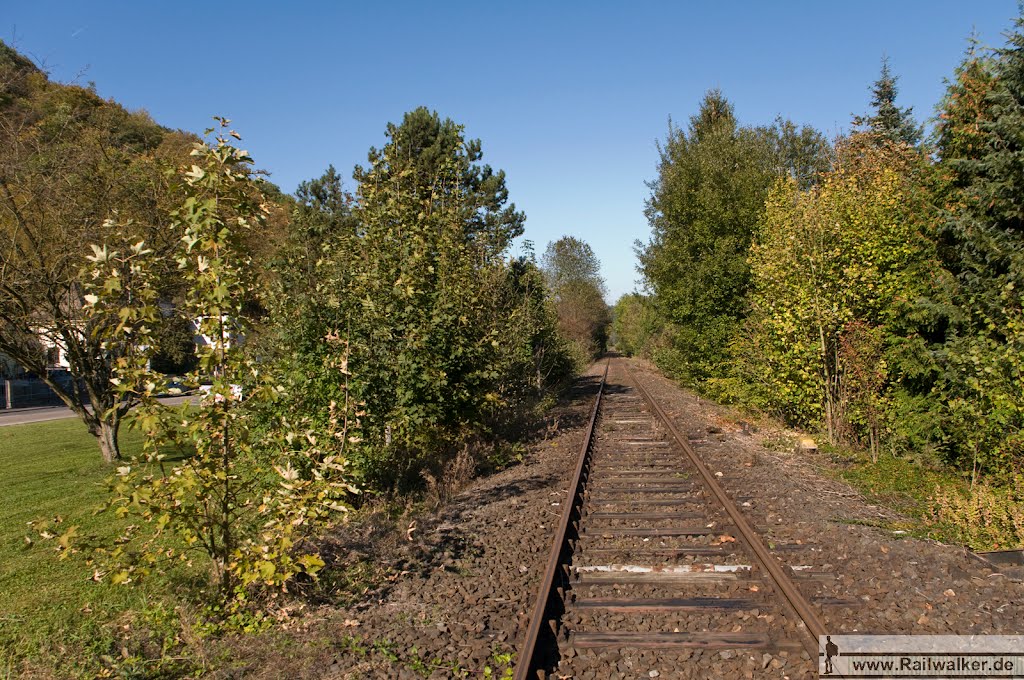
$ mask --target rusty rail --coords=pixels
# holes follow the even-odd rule
[[[611,361],[606,365],[584,437],[566,502],[524,639],[520,645],[514,680],[526,680],[541,671],[557,665],[558,631],[557,622],[566,611],[565,594],[571,586],[569,565],[575,547],[574,538],[579,538],[585,497],[593,465],[594,432]],[[804,626],[800,642],[813,661],[818,656],[817,639],[827,631],[819,616],[757,534],[756,530],[744,516],[660,405],[626,363],[624,369],[651,412],[686,455],[686,460],[696,469],[707,492],[727,514],[753,561],[767,577],[788,615]],[[763,634],[709,633],[694,634],[635,632],[575,632],[574,644],[586,648],[625,643],[629,646],[658,648],[664,644],[697,648],[721,648],[748,645],[759,646],[770,644],[769,636]],[[590,598],[573,602],[570,607],[612,610],[623,609],[648,611],[747,607],[748,601],[713,598],[623,600]],[[615,529],[616,533],[634,535],[687,535],[705,533],[706,527],[684,527],[651,529]],[[696,548],[676,548],[671,551],[682,554],[719,554],[722,548],[700,547]],[[685,485],[678,483],[665,488],[646,486],[646,491],[677,491]],[[646,504],[668,505],[679,502],[656,500]],[[599,575],[583,577],[586,582],[599,582]],[[648,483],[648,478],[628,479],[619,480]],[[643,513],[629,513],[632,518],[644,519]],[[609,582],[622,583],[622,576],[614,576]],[[605,484],[603,491],[618,489]],[[686,513],[680,513],[679,519],[686,519]],[[603,513],[610,518],[618,515]]]
[[[547,614],[553,603],[562,604],[560,596],[553,597],[562,578],[561,568],[573,550],[569,540],[569,532],[574,516],[578,521],[583,499],[584,487],[588,473],[593,435],[610,362],[607,361],[580,450],[567,501],[560,520],[545,572],[540,582],[540,586],[524,641],[521,645],[513,680],[525,680],[540,667],[543,659],[539,658],[539,643],[545,631],[544,622],[553,618]],[[553,628],[547,630],[553,647],[555,632]]]
[[[703,461],[699,458],[686,437],[676,426],[646,388],[637,378],[627,362],[626,371],[643,397],[687,456],[692,465],[696,468],[709,491],[726,511],[753,556],[781,593],[786,604],[805,626],[808,633],[813,639],[804,636],[803,645],[813,660],[818,657],[818,637],[826,634],[825,626],[817,614],[775,557],[767,549],[755,530],[728,496]]]

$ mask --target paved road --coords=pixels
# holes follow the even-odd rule
[[[8,410],[0,409],[0,427],[78,417],[71,409],[62,406],[18,408]],[[161,403],[168,405],[174,405],[182,403],[192,397],[186,396],[160,398]]]

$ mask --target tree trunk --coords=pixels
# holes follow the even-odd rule
[[[833,391],[833,376],[829,366],[828,346],[826,340],[823,326],[819,322],[818,327],[821,351],[822,363],[822,377],[824,385],[825,407],[825,416],[828,440],[830,444],[836,444],[835,430],[834,426],[835,406]]]
[[[101,420],[95,433],[104,461],[109,464],[121,459],[118,440],[119,420],[111,421]]]

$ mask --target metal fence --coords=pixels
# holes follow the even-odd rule
[[[0,408],[6,409],[61,405],[63,403],[53,390],[41,380],[8,380],[4,379],[0,391]]]

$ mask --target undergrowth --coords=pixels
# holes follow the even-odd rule
[[[1024,547],[1024,479],[1018,475],[1012,484],[1000,487],[979,483],[966,489],[935,487],[930,508],[932,522],[944,527],[957,541],[965,544],[976,550],[998,550]]]
[[[971,483],[959,473],[949,468],[924,464],[920,462],[883,453],[873,462],[867,452],[839,447],[822,446],[822,451],[830,456],[840,477],[862,493],[871,501],[896,511],[910,519],[910,523],[888,522],[886,528],[906,531],[911,535],[964,545],[975,551],[1019,548],[1024,547],[1024,479],[1019,477],[1010,485],[1000,485],[984,482]]]

